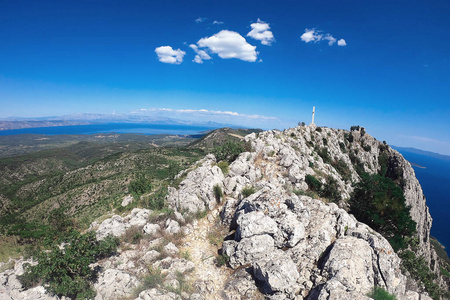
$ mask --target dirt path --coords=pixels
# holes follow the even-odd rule
[[[179,251],[189,253],[190,260],[195,264],[196,268],[190,276],[194,287],[207,299],[222,299],[221,292],[228,277],[232,271],[225,267],[217,267],[215,261],[219,247],[221,247],[221,241],[223,241],[223,237],[215,226],[218,216],[218,209],[212,211],[204,218],[193,222],[194,230],[184,238],[183,246]],[[213,245],[213,244],[216,240],[218,245]]]

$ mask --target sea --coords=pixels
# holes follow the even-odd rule
[[[0,131],[0,136],[23,134],[35,134],[56,135],[67,134],[65,135],[85,134],[87,135],[101,133],[131,133],[149,135],[165,134],[176,135],[197,135],[217,128],[216,127],[204,126],[197,126],[178,124],[170,124],[126,123],[110,123],[106,124],[93,124],[85,125],[63,126],[46,127],[28,128]]]
[[[422,187],[433,221],[431,231],[431,235],[437,239],[446,249],[449,254],[450,240],[450,159],[438,158],[426,155],[414,153],[400,148],[396,148],[404,157],[407,161],[421,166],[413,166],[416,176]]]

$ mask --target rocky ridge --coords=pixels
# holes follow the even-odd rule
[[[348,199],[352,191],[351,182],[359,180],[358,167],[369,173],[377,173],[383,166],[394,180],[400,180],[407,203],[411,206],[411,216],[417,223],[417,233],[422,255],[438,269],[434,252],[429,245],[429,233],[432,221],[420,186],[410,165],[399,153],[364,133],[363,129],[348,131],[322,128],[311,125],[281,131],[268,131],[246,136],[244,140],[252,146],[252,152],[241,153],[225,173],[217,165],[213,155],[208,155],[186,173],[180,174],[184,179],[177,189],[169,188],[167,202],[176,211],[171,218],[163,220],[151,210],[134,208],[128,216],[115,215],[101,222],[92,224],[91,229],[96,230],[98,240],[108,235],[125,236],[134,228],[146,236],[137,244],[123,243],[117,255],[98,263],[101,271],[94,287],[97,293],[96,299],[294,299],[370,299],[367,295],[375,286],[382,287],[401,300],[432,299],[414,287],[400,268],[400,259],[385,238],[347,213],[345,200],[332,203],[325,199],[307,196],[308,186],[305,180],[306,175],[314,175],[325,184],[330,177],[336,182],[341,199]],[[23,260],[14,262],[14,267],[0,274],[0,295],[6,299],[57,299],[46,294],[42,286],[23,291],[16,277],[23,273]],[[207,239],[218,218],[228,231],[219,253],[229,258],[229,268],[216,266],[216,250]],[[136,293],[143,280],[152,270],[160,270],[165,280],[159,285]],[[221,202],[214,193],[214,186],[220,187],[226,196]],[[207,218],[192,221],[190,216],[209,211]],[[344,174],[333,162],[343,162],[349,171]],[[181,289],[185,279],[193,287],[188,290]],[[251,188],[252,194],[245,193]]]

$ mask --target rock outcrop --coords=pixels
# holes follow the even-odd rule
[[[93,223],[90,228],[97,231],[97,238],[102,239],[111,234],[124,238],[132,228],[146,237],[137,244],[124,243],[117,255],[99,262],[96,266],[101,270],[95,288],[98,299],[131,298],[133,293],[137,300],[150,299],[274,299],[371,299],[368,295],[375,287],[381,287],[401,300],[430,299],[427,294],[413,288],[401,268],[401,260],[384,237],[349,214],[347,201],[353,190],[352,183],[360,180],[359,172],[376,173],[382,172],[401,186],[407,203],[411,208],[411,216],[417,224],[418,250],[431,263],[435,255],[429,243],[429,236],[432,220],[421,188],[410,165],[399,153],[365,133],[361,127],[351,131],[327,129],[310,125],[279,131],[269,131],[247,135],[244,140],[251,145],[252,151],[243,153],[229,166],[228,174],[224,175],[213,155],[208,155],[187,172],[179,174],[186,177],[177,188],[169,188],[167,201],[174,212],[169,218],[161,219],[149,209],[134,209],[126,216],[114,215],[100,223]],[[0,274],[0,296],[7,295],[11,299],[57,299],[45,294],[42,286],[24,291],[17,279],[22,264],[17,262],[15,267]],[[215,267],[215,254],[205,245],[217,217],[228,231],[220,250],[222,257],[228,259],[228,269]],[[307,180],[308,175],[313,175],[322,185],[332,183],[337,193],[321,198],[310,192]],[[161,273],[164,282],[135,293],[143,280],[153,269]],[[183,278],[190,280],[193,288],[189,293],[181,289]],[[202,221],[192,220],[192,216],[209,211],[210,215]],[[226,196],[221,201],[214,192],[215,187],[220,187]],[[177,245],[168,240],[180,238]],[[186,250],[195,247],[191,257]]]

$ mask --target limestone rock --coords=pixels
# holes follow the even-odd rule
[[[154,224],[148,223],[143,227],[143,233],[147,234],[151,236],[155,236],[161,229],[159,225],[158,224]]]
[[[122,202],[121,205],[123,207],[125,207],[132,203],[134,200],[134,199],[132,195],[128,195],[124,197]]]
[[[131,295],[134,289],[138,286],[138,282],[137,278],[127,273],[120,270],[114,269],[108,269],[101,273],[100,274],[98,280],[94,287],[97,292],[96,300],[101,300],[112,299],[122,297],[127,297]]]

